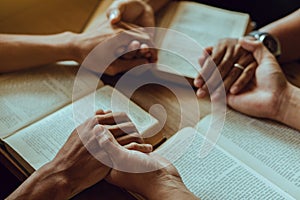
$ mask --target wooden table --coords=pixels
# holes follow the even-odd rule
[[[174,84],[165,83],[164,86],[156,84],[148,84],[141,87],[135,91],[131,98],[136,103],[145,110],[148,111],[151,106],[155,104],[159,104],[163,106],[167,114],[167,119],[165,125],[162,130],[162,133],[168,138],[178,131],[180,122],[181,121],[183,127],[189,126],[193,127],[200,119],[202,117],[210,113],[211,108],[208,99],[202,100],[197,100],[189,87],[185,87]],[[126,192],[117,187],[111,185],[103,181],[102,181],[97,184],[77,195],[74,199],[114,199],[127,200],[134,198]],[[290,82],[300,87],[300,63],[293,63],[293,64],[285,66],[283,68]],[[5,184],[12,185],[8,190],[12,191],[20,182],[13,178],[5,168],[0,167],[1,185]],[[177,98],[168,88],[173,88],[173,93],[176,89],[176,93],[180,94],[180,97],[187,106],[185,108],[185,112],[182,112]],[[113,77],[104,77],[103,79],[107,84],[114,85],[117,81],[119,77],[111,78]],[[137,77],[133,77],[128,83],[129,87],[138,83],[140,79]],[[158,118],[160,114],[161,110],[157,110],[151,113]],[[9,163],[4,156],[0,156],[1,163]],[[149,80],[157,80],[153,75],[148,75]],[[127,86],[122,90],[126,95]],[[195,109],[198,105],[200,108]],[[12,166],[11,170],[14,170]],[[199,111],[200,115],[198,117]]]

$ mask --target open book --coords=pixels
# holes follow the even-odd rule
[[[74,116],[78,110],[74,110],[74,105],[84,105],[92,99],[95,103],[93,112],[99,109],[108,110],[115,112],[126,112],[134,123],[141,134],[147,134],[147,135],[159,126],[158,121],[118,91],[109,86],[105,86],[100,80],[96,91],[91,91],[91,77],[98,79],[96,76],[88,72],[80,80],[82,81],[77,89],[78,93],[76,95],[72,94],[73,90],[73,86],[78,66],[59,66],[57,63],[56,66],[50,65],[42,68],[30,70],[26,72],[14,73],[0,76],[0,86],[1,94],[0,98],[1,112],[0,128],[1,140],[1,147],[5,150],[12,160],[15,160],[24,171],[25,175],[28,175],[52,159],[65,142],[71,133],[76,127],[76,120]],[[112,96],[118,101],[112,106],[111,101]],[[156,141],[152,141],[153,145],[163,137],[155,137]],[[92,117],[87,115],[82,118],[83,120]],[[75,102],[72,103],[72,97]],[[83,123],[83,121],[77,123]]]
[[[255,119],[233,111],[229,110],[226,116],[226,121],[221,135],[214,149],[205,157],[200,157],[200,150],[205,139],[203,134],[206,132],[211,119],[211,115],[207,115],[197,124],[195,128],[188,127],[181,130],[165,142],[157,151],[161,154],[168,158],[176,156],[177,153],[188,144],[190,144],[185,153],[181,156],[173,163],[180,173],[185,184],[194,194],[204,200],[229,199],[300,199],[300,132],[274,122]]]
[[[203,48],[216,44],[219,39],[226,38],[239,38],[249,31],[251,28],[250,18],[248,14],[230,11],[193,2],[182,1],[178,2],[172,2],[158,14],[158,27],[160,27],[174,30],[178,32],[168,32],[163,38],[160,33],[158,38],[156,38],[156,44],[164,50],[159,51],[159,58],[158,63],[163,64],[157,66],[156,71],[153,72],[161,77],[177,82],[175,77],[170,75],[174,74],[194,79],[198,73],[199,69],[198,59],[202,52]]]

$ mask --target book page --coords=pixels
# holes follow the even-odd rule
[[[0,119],[0,135],[2,138],[13,133],[19,129],[32,123],[66,105],[71,102],[73,89],[74,80],[78,69],[77,65],[64,66],[57,64],[54,64],[43,67],[19,72],[0,75],[0,89],[1,93],[0,100],[0,110],[1,114]],[[82,79],[82,84],[79,85],[82,87],[81,94],[76,94],[79,96],[83,96],[91,91],[88,91],[89,85],[88,79],[84,83],[84,79]]]
[[[244,13],[235,12],[209,6],[202,4],[190,2],[173,2],[158,15],[158,23],[160,27],[172,29],[181,33],[185,34],[190,37],[190,39],[199,44],[201,48],[197,48],[191,47],[190,42],[183,39],[177,38],[178,36],[171,34],[167,34],[163,40],[157,42],[162,46],[160,48],[177,50],[180,49],[186,60],[191,60],[198,65],[198,59],[204,47],[215,45],[219,39],[231,37],[232,38],[238,38],[244,35],[248,26],[249,20],[249,15]],[[197,71],[192,66],[187,64],[185,60],[176,55],[161,51],[159,54],[159,62],[172,67],[176,74],[182,75],[191,78],[195,78]],[[173,73],[159,65],[159,70]]]
[[[71,133],[76,127],[76,119],[73,117],[76,112],[80,112],[80,110],[74,110],[74,105],[70,104],[54,113],[16,133],[5,139],[4,141],[28,163],[36,170],[46,163],[53,159],[56,154],[65,142]],[[118,92],[118,97],[120,106],[112,108],[111,105],[111,95],[114,89],[109,86],[105,86],[105,87],[98,89],[96,93],[96,97],[95,106],[93,107],[94,111],[99,109],[128,112],[120,105],[129,101],[125,96]],[[130,106],[129,118],[136,124],[138,130],[142,133],[158,125],[158,121],[132,102],[131,101]],[[79,105],[83,105],[92,98],[94,98],[93,94],[91,94],[73,103]],[[90,117],[83,112],[82,117],[86,119]]]
[[[221,134],[218,144],[228,152],[273,183],[287,192],[296,199],[300,199],[300,132],[280,124],[274,122],[252,118],[236,112],[232,110],[229,110],[226,116],[225,125]],[[199,130],[203,131],[209,122],[209,116],[200,121],[198,125]]]
[[[250,168],[249,168],[241,162],[233,157],[217,145],[205,158],[200,158],[200,148],[204,140],[202,135],[198,132],[195,136],[191,145],[189,146],[188,151],[177,160],[174,163],[182,178],[187,187],[197,196],[203,200],[230,199],[291,199],[291,197],[286,194],[273,184],[265,179]],[[162,150],[158,150],[158,152],[167,158],[179,152],[181,148],[186,146],[190,141],[190,137],[186,137],[191,132],[196,130],[192,128],[184,128],[177,133],[164,144]]]

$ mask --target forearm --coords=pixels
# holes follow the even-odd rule
[[[300,42],[299,38],[300,32],[300,9],[298,9],[298,10],[291,14],[264,27],[260,29],[260,31],[267,32],[277,37],[281,43],[281,47],[282,53],[280,57],[280,62],[286,62],[293,61],[299,59],[300,59]]]
[[[157,12],[162,8],[169,2],[172,0],[145,0],[152,8],[155,13]]]
[[[67,181],[65,177],[62,173],[55,173],[52,167],[48,164],[47,164],[34,173],[16,190],[6,199],[33,199],[31,200],[40,199],[66,199],[70,197],[70,193],[67,189]]]
[[[282,98],[280,107],[277,120],[283,123],[296,129],[300,130],[300,89],[296,87],[289,84],[288,88],[286,92]]]
[[[74,34],[72,33],[66,32],[64,33],[44,36],[40,35],[8,35],[4,34],[0,35],[0,61],[1,59],[0,73],[4,72],[8,72],[15,71],[28,68],[47,64],[59,61],[68,60],[72,60],[73,58],[72,42]]]

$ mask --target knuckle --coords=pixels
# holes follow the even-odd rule
[[[101,116],[97,115],[96,115],[94,116],[93,116],[91,120],[93,124],[94,123],[99,123],[101,120]]]

